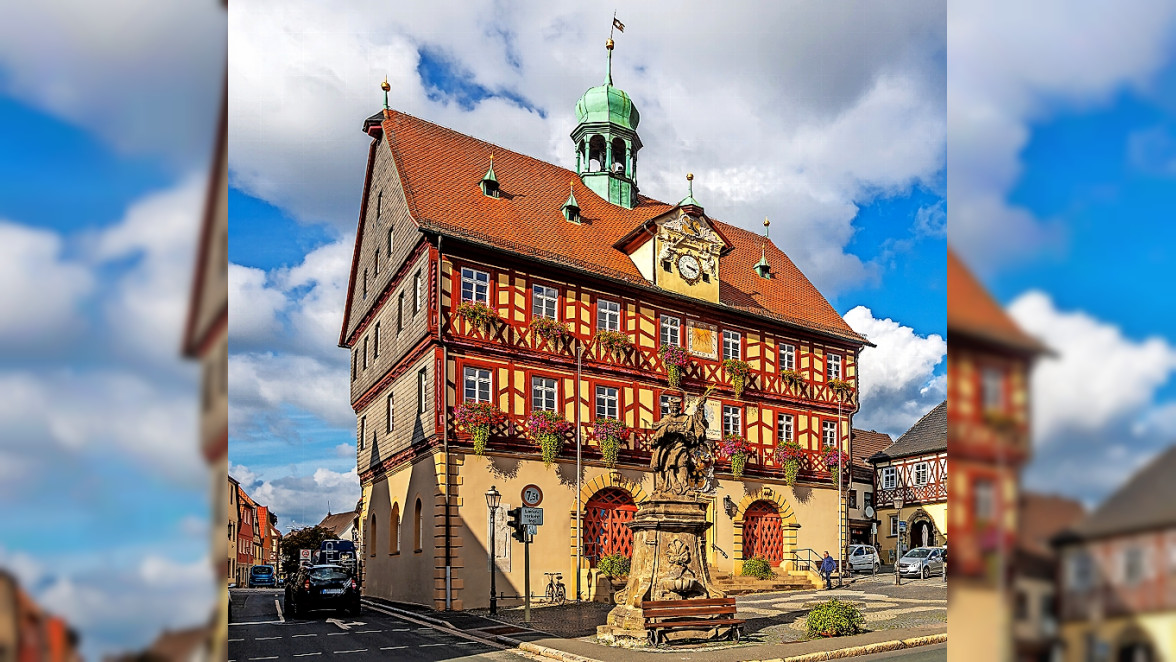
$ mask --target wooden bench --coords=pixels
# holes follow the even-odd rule
[[[680,629],[696,629],[729,628],[728,636],[739,642],[741,628],[745,620],[733,618],[736,612],[735,598],[715,598],[711,599],[694,599],[667,601],[642,601],[641,606],[645,620],[644,626],[648,633],[650,643],[656,645],[665,641],[665,632]]]

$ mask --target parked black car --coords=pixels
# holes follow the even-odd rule
[[[333,564],[303,566],[292,578],[286,582],[284,597],[284,611],[294,619],[313,610],[326,609],[345,610],[349,615],[356,616],[360,613],[360,592],[355,576],[348,568]]]

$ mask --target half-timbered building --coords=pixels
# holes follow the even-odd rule
[[[351,402],[357,417],[357,466],[362,486],[361,521],[367,594],[458,609],[488,604],[491,532],[500,593],[517,598],[523,589],[522,547],[511,541],[503,520],[528,484],[540,489],[545,518],[532,543],[533,587],[543,572],[565,572],[569,596],[591,597],[597,564],[605,555],[631,555],[633,535],[626,525],[652,489],[649,442],[655,425],[679,393],[692,411],[704,391],[713,440],[731,436],[746,439],[746,466],[738,478],[730,456],[717,457],[707,560],[718,569],[737,572],[744,559],[760,556],[793,571],[816,550],[837,550],[843,512],[826,458],[829,448],[848,450],[860,350],[866,344],[777,246],[762,236],[712,218],[691,193],[675,205],[642,196],[637,186],[638,114],[629,96],[611,83],[611,72],[603,85],[589,89],[576,105],[577,125],[572,135],[575,169],[564,169],[388,108],[363,123],[371,140],[340,346],[351,351]],[[535,415],[567,423],[548,467],[528,419]],[[475,426],[458,415],[473,404],[498,412],[482,450],[474,441]],[[785,485],[776,447],[790,440],[802,448],[796,486]],[[664,352],[684,351],[680,388],[671,387]],[[624,424],[615,454],[597,423],[604,418]],[[493,522],[484,495],[493,487],[503,496]]]
[[[928,412],[892,445],[869,458],[875,470],[875,503],[881,527],[878,537],[883,563],[893,563],[907,550],[923,546],[944,546],[947,541],[947,402],[945,401]]]
[[[895,442],[888,434],[871,430],[852,429],[851,473],[847,503],[850,543],[876,545],[880,521],[877,516],[877,507],[875,501],[876,484],[874,479],[875,473],[869,458],[891,446]]]
[[[1030,456],[1029,377],[1033,361],[1048,349],[1017,326],[949,248],[947,252],[947,327],[950,340],[947,358],[948,428],[951,503],[949,512],[953,541],[949,557],[949,595],[954,615],[971,626],[960,635],[958,650],[977,659],[1008,659],[1012,654],[1010,570],[1014,556],[1020,469]]]

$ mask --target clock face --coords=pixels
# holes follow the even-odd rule
[[[681,274],[687,281],[694,281],[700,276],[700,266],[698,261],[693,255],[683,255],[678,262],[678,267]]]

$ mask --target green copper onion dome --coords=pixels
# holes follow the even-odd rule
[[[628,94],[612,84],[611,69],[612,39],[607,43],[608,55],[608,64],[605,85],[589,88],[576,103],[575,111],[578,124],[593,123],[609,123],[633,130],[638,127],[640,115]]]

